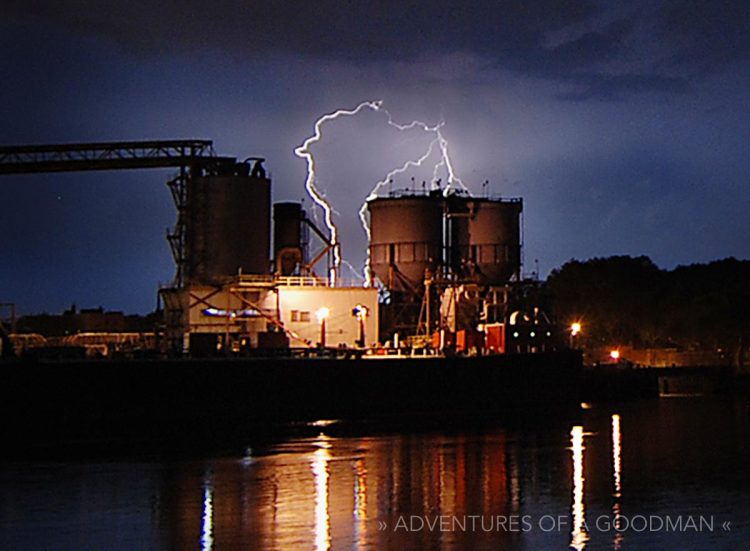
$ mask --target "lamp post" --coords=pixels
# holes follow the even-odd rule
[[[572,350],[575,346],[578,334],[581,332],[581,324],[578,322],[573,322],[570,327],[570,347]]]
[[[318,321],[320,325],[320,339],[319,344],[322,349],[326,346],[326,320],[330,312],[330,311],[327,307],[323,307],[317,310],[316,315]]]
[[[358,338],[356,343],[360,348],[364,348],[366,343],[365,332],[365,319],[368,315],[369,311],[368,307],[361,304],[358,304],[353,308],[352,313],[356,318],[358,322]]]

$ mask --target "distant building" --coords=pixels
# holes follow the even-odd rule
[[[113,333],[130,332],[153,332],[155,325],[155,315],[151,314],[145,316],[139,315],[126,315],[120,311],[106,311],[101,307],[97,308],[77,310],[75,304],[61,314],[40,314],[23,316],[17,320],[16,333],[37,333],[46,337],[53,337],[95,332]]]

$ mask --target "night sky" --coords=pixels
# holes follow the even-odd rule
[[[3,145],[100,141],[198,138],[213,139],[220,155],[265,156],[272,177],[274,201],[303,199],[306,165],[292,151],[312,134],[318,116],[368,100],[381,100],[398,123],[419,119],[431,124],[442,121],[457,174],[476,195],[488,179],[490,193],[524,197],[524,272],[533,272],[537,258],[541,276],[568,260],[620,254],[647,255],[663,268],[726,257],[750,258],[748,182],[750,171],[750,4],[745,1],[634,2],[538,1],[251,2],[246,0],[130,2],[4,0],[0,9],[0,141]],[[60,312],[71,304],[144,313],[155,307],[157,284],[171,279],[175,270],[165,234],[177,217],[166,182],[171,169],[12,176],[0,177],[0,302],[15,302],[21,312]],[[319,184],[336,208],[344,257],[357,267],[363,264],[365,241],[355,213],[372,186],[393,168],[422,153],[430,141],[422,132],[396,132],[381,114],[370,111],[325,125],[323,139],[312,148],[319,165]],[[397,179],[393,187],[406,187],[432,177],[432,166]]]

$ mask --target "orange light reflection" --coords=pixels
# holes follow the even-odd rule
[[[573,466],[573,495],[572,514],[573,522],[570,547],[580,551],[584,549],[589,538],[585,525],[584,484],[585,480],[583,468],[583,453],[585,448],[583,437],[583,426],[574,426],[571,431],[571,446]]]
[[[618,551],[621,547],[623,536],[621,530],[621,508],[620,499],[622,494],[621,473],[621,440],[620,417],[618,414],[612,414],[612,445],[613,467],[613,475],[614,495],[615,501],[613,505],[613,517],[615,532],[613,543],[613,548]]]
[[[328,462],[332,459],[329,451],[330,445],[322,434],[320,440],[317,444],[320,447],[314,452],[311,467],[313,472],[315,481],[315,549],[318,551],[326,551],[331,548],[330,525],[330,519],[328,505],[328,493],[329,477]]]

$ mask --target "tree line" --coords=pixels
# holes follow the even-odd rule
[[[720,348],[737,355],[749,341],[750,333],[750,261],[729,258],[708,263],[680,266],[672,270],[659,269],[648,257],[613,256],[582,261],[572,260],[552,272],[545,283],[545,291],[552,305],[553,316],[561,325],[580,320],[584,328],[579,341],[586,346],[619,344],[637,347],[670,347],[711,350]]]

